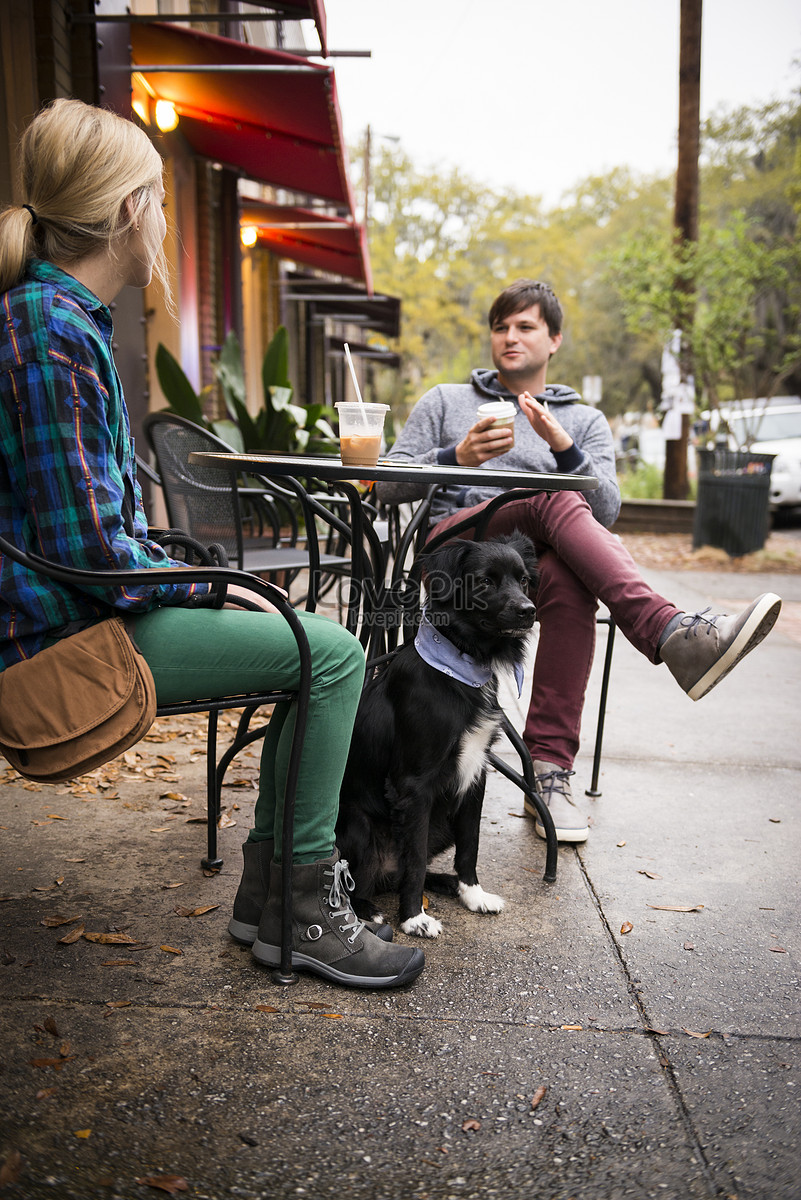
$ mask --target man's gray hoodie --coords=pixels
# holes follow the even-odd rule
[[[616,475],[614,447],[610,428],[604,414],[585,404],[574,390],[560,385],[549,385],[536,399],[547,402],[556,419],[574,440],[574,446],[557,456],[531,426],[516,399],[498,383],[496,370],[476,369],[467,384],[438,385],[424,394],[415,406],[388,456],[389,461],[455,465],[455,448],[478,419],[477,406],[491,400],[510,399],[517,409],[514,426],[515,444],[508,453],[490,460],[485,466],[513,470],[594,475],[600,480],[598,490],[584,493],[598,522],[609,528],[616,520],[621,504]],[[434,523],[460,508],[470,507],[491,498],[500,489],[472,487],[440,489],[431,508]],[[427,489],[416,484],[377,484],[378,497],[389,504],[422,498]]]

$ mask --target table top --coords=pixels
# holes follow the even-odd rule
[[[598,488],[598,479],[584,475],[503,470],[486,465],[474,468],[433,464],[402,463],[381,458],[375,466],[344,466],[338,456],[273,455],[252,452],[234,453],[195,451],[188,456],[193,463],[221,467],[237,467],[272,476],[306,476],[329,482],[345,481],[386,482],[450,485],[458,487],[472,486],[508,489],[515,488],[538,489],[544,491],[591,491]]]

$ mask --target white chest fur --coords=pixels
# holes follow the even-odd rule
[[[459,795],[463,795],[479,775],[485,770],[487,752],[498,727],[499,719],[497,714],[487,714],[479,719],[477,725],[464,733],[460,744],[457,762],[457,789]]]

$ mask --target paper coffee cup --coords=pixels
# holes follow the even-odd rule
[[[502,400],[483,404],[478,407],[477,414],[478,419],[494,418],[493,427],[510,427],[513,432],[516,413],[515,405],[510,401]]]
[[[363,403],[348,401],[335,403],[339,419],[340,454],[343,465],[375,466],[380,453],[385,415],[389,408],[388,404],[378,403]]]

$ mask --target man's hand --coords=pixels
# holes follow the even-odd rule
[[[492,416],[481,420],[471,427],[464,439],[456,445],[455,454],[457,463],[462,466],[475,467],[490,459],[506,453],[513,445],[513,429],[508,426],[494,427]]]
[[[528,419],[535,432],[544,439],[553,452],[559,452],[569,449],[573,444],[573,440],[551,413],[547,405],[539,401],[526,392],[518,397],[520,407]]]

